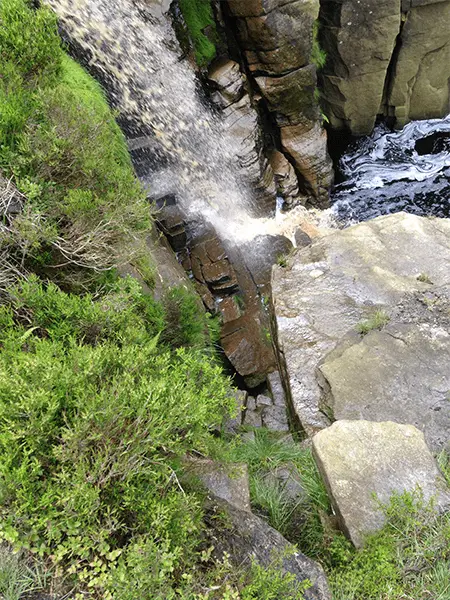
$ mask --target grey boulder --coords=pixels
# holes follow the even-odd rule
[[[415,492],[420,489],[424,502],[436,498],[436,506],[442,509],[449,506],[450,496],[443,482],[433,456],[427,446],[422,432],[410,425],[404,425],[391,422],[347,421],[336,421],[332,426],[318,433],[313,439],[313,453],[328,490],[334,508],[342,529],[357,548],[362,546],[366,535],[374,532],[383,526],[385,518],[379,504],[388,504],[393,493]]]

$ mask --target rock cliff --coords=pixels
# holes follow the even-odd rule
[[[240,0],[228,0],[231,27],[235,32],[254,86],[260,94],[265,108],[272,115],[280,142],[280,147],[294,167],[300,180],[302,187],[312,193],[318,203],[326,204],[332,177],[332,165],[328,155],[326,134],[322,126],[322,118],[316,98],[317,77],[316,67],[313,63],[314,26],[319,14],[319,0],[298,1],[274,0],[253,0],[245,3]]]
[[[439,451],[449,440],[450,407],[448,402],[450,335],[448,296],[450,256],[450,222],[446,219],[431,219],[400,213],[375,219],[323,237],[294,255],[285,268],[274,267],[272,283],[279,356],[290,390],[293,406],[308,436],[328,426],[331,419],[349,419],[388,420],[415,425],[423,431],[430,447]]]
[[[345,128],[357,135],[370,133],[378,115],[395,118],[396,125],[402,126],[413,119],[441,117],[449,112],[450,44],[450,1],[441,0],[321,0],[321,29],[320,42],[327,55],[327,61],[321,78],[324,109],[334,128]]]

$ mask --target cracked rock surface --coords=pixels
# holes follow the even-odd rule
[[[382,421],[387,420],[414,425],[424,432],[427,443],[432,450],[440,451],[450,440],[450,286],[436,291],[416,294],[403,305],[399,315],[394,317],[382,330],[373,330],[353,343],[345,341],[326,357],[319,369],[324,379],[326,392],[324,403],[336,419],[364,419],[372,421]]]
[[[330,425],[329,414],[321,410],[328,401],[341,417],[347,414],[342,407],[350,405],[358,394],[359,414],[351,413],[352,418],[387,418],[407,422],[412,419],[422,428],[433,445],[442,447],[448,415],[444,395],[449,376],[449,330],[447,320],[439,318],[437,305],[432,299],[439,299],[442,308],[448,300],[447,292],[436,290],[450,284],[450,221],[445,219],[430,219],[402,213],[378,218],[320,238],[291,257],[286,268],[274,266],[272,283],[278,353],[290,390],[291,402],[306,433],[310,435]],[[392,319],[386,330],[370,332],[365,339],[356,330],[362,320],[371,319],[378,310],[384,310]],[[325,382],[328,377],[338,400],[324,394]],[[422,396],[421,405],[413,408],[415,395],[408,405],[407,395],[416,392]],[[379,398],[386,408],[386,413],[375,413],[375,405]],[[420,368],[420,389],[415,390],[414,373]],[[410,406],[410,412],[399,415],[400,397],[404,407]],[[393,337],[403,333],[409,345],[404,344]],[[383,356],[382,343],[391,355],[391,363],[387,355]],[[348,379],[353,368],[352,383],[343,381],[344,374]],[[339,360],[342,373],[337,374],[335,360]],[[358,392],[351,387],[359,377]],[[352,398],[347,405],[342,396],[347,394]],[[411,299],[410,295],[417,292],[425,294]],[[425,299],[427,293],[431,293],[429,302]],[[392,417],[386,414],[392,407]]]

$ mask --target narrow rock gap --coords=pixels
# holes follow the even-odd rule
[[[384,85],[382,104],[380,108],[381,114],[386,119],[389,126],[394,126],[396,118],[395,115],[395,107],[389,105],[389,100],[395,79],[395,74],[397,65],[403,42],[402,33],[403,35],[403,29],[408,18],[409,12],[402,12],[399,31],[389,65],[386,74]]]

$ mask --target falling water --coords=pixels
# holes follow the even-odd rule
[[[198,93],[195,74],[186,61],[180,62],[177,45],[163,18],[155,17],[160,1],[152,4],[130,0],[46,0],[58,16],[66,36],[82,53],[99,78],[106,83],[112,104],[119,110],[121,121],[128,124],[127,129],[135,148],[141,145],[148,147],[152,162],[146,172],[140,174],[155,198],[173,194],[184,211],[193,219],[200,218],[210,222],[222,238],[249,238],[259,221],[250,217],[252,210],[252,193],[240,178],[237,158],[239,151],[238,142],[229,136],[219,117],[203,103]]]
[[[341,160],[340,167],[345,180],[333,193],[334,211],[342,221],[347,223],[369,219],[381,215],[403,210],[416,214],[450,217],[450,115],[446,118],[411,122],[401,131],[391,132],[384,126],[377,127],[371,136],[360,140]]]

